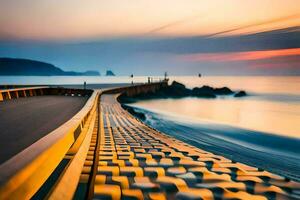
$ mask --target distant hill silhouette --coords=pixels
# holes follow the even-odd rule
[[[43,62],[25,59],[5,58],[0,58],[0,75],[5,75],[26,76],[84,76],[82,75],[89,76],[99,76],[100,74],[99,72],[95,71],[78,72],[70,71],[64,71],[61,69],[51,64]]]

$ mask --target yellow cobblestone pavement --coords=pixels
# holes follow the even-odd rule
[[[296,199],[300,197],[300,183],[288,180],[282,177],[241,163],[237,163],[223,157],[192,146],[150,128],[142,123],[122,109],[116,99],[116,95],[103,94],[100,101],[100,115],[96,118],[97,122],[95,126],[87,157],[81,175],[80,182],[74,199],[151,199],[155,200],[166,199]]]

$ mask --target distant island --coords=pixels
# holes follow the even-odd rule
[[[107,70],[106,72],[106,76],[115,76],[115,75],[111,70]]]
[[[0,75],[5,76],[100,76],[100,73],[96,71],[77,72],[71,71],[64,71],[61,69],[51,64],[39,61],[36,61],[27,59],[5,58],[0,58]]]

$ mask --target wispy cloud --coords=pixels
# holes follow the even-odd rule
[[[145,35],[149,35],[160,32],[160,31],[168,29],[176,26],[181,25],[185,23],[190,22],[190,21],[198,19],[204,16],[202,13],[201,15],[197,15],[191,16],[181,19],[175,21],[162,25],[159,26],[145,33]]]
[[[285,21],[290,20],[297,19],[299,18],[300,20],[300,13],[295,14],[291,15],[275,18],[276,19],[266,20],[262,21],[246,25],[236,27],[231,29],[225,30],[211,34],[207,35],[207,37],[213,37],[229,33],[236,31],[238,31],[250,28],[254,28],[258,26],[268,25],[271,24]]]

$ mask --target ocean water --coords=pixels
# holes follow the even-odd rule
[[[245,90],[249,95],[242,98],[235,98],[231,96],[220,96],[216,99],[194,98],[191,97],[178,99],[167,99],[140,101],[132,105],[133,106],[145,109],[157,113],[174,116],[178,119],[191,121],[195,123],[198,122],[216,123],[229,125],[252,130],[260,131],[291,137],[300,138],[300,77],[205,77],[201,78],[195,77],[171,77],[175,80],[185,84],[188,88],[198,87],[203,85],[207,85],[217,87],[221,87],[226,86],[236,91]]]

